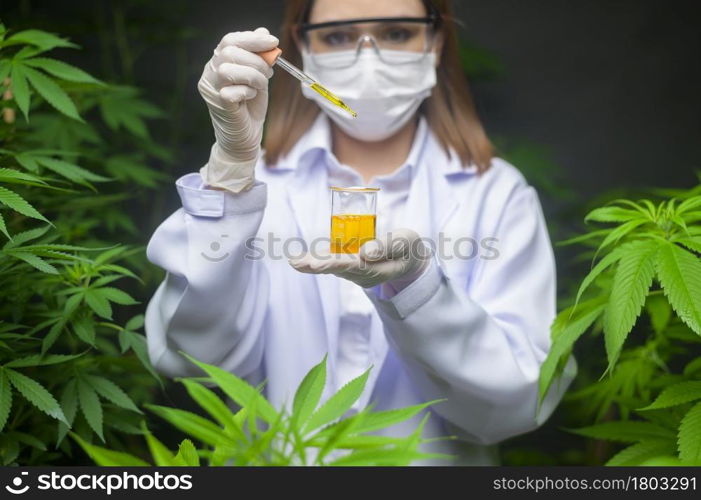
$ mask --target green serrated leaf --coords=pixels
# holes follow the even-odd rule
[[[28,29],[16,33],[8,38],[5,42],[32,44],[44,50],[48,50],[59,47],[72,48],[78,48],[79,46],[65,39],[42,30],[34,29]]]
[[[152,457],[156,466],[172,466],[177,465],[172,452],[148,430],[146,424],[142,421],[141,426],[149,448]]]
[[[655,258],[658,251],[659,243],[652,241],[635,241],[621,258],[618,265],[604,317],[604,333],[606,350],[609,362],[609,370],[616,363],[622,347],[628,334],[633,327],[639,315],[651,286],[655,271]]]
[[[3,430],[7,422],[12,406],[12,392],[9,380],[5,374],[4,370],[0,369],[0,433]]]
[[[336,449],[358,450],[365,449],[369,449],[386,448],[390,446],[398,444],[406,438],[372,435],[351,435],[338,440],[335,444]],[[308,442],[308,446],[323,446],[324,440],[317,440],[314,438]]]
[[[75,359],[84,355],[84,353],[70,355],[54,354],[47,355],[37,354],[13,360],[5,364],[4,366],[10,368],[37,366],[43,366],[57,364],[69,361]]]
[[[51,328],[48,333],[42,341],[41,355],[45,354],[53,345],[56,341],[62,332],[65,325],[66,320],[64,318],[60,318]]]
[[[639,465],[642,466],[656,466],[673,467],[684,466],[685,464],[678,458],[674,456],[670,455],[661,455],[646,459],[641,461]]]
[[[50,274],[58,275],[60,273],[56,267],[34,254],[18,251],[12,251],[10,252],[5,252],[9,255],[25,262],[33,267],[38,270],[45,273]]]
[[[138,330],[144,326],[145,318],[143,314],[141,314],[131,318],[126,324],[125,327],[126,330],[134,331]]]
[[[7,87],[5,80],[9,75],[11,70],[11,60],[7,59],[2,59],[0,62],[0,84],[3,87]]]
[[[4,218],[1,213],[0,216],[0,232],[2,232],[10,241],[11,242],[12,241],[12,237],[8,231],[6,225]]]
[[[45,156],[38,156],[34,158],[38,163],[45,167],[74,182],[82,184],[88,181],[97,182],[102,182],[109,181],[110,179],[92,172],[77,165],[61,160]]]
[[[111,450],[88,443],[73,432],[70,432],[71,437],[78,442],[78,443],[97,465],[101,466],[120,467],[136,466],[140,467],[149,466],[150,464],[130,454]]]
[[[683,372],[684,376],[690,376],[695,373],[701,371],[701,357],[697,357],[686,365]]]
[[[200,461],[199,456],[195,447],[193,443],[188,439],[184,439],[181,443],[177,454],[174,459],[177,465],[186,466],[200,466]]]
[[[694,196],[696,197],[691,197],[683,201],[677,208],[677,214],[682,215],[686,213],[701,207],[701,196]]]
[[[701,401],[690,409],[683,418],[679,427],[678,440],[679,458],[683,461],[699,465],[701,465]]]
[[[230,437],[223,433],[223,429],[219,427],[210,421],[194,413],[187,411],[158,405],[146,404],[146,408],[187,434],[209,445],[214,446],[220,444],[224,444],[228,446],[235,446],[236,442]]]
[[[31,229],[28,231],[24,231],[15,235],[11,242],[5,244],[5,249],[14,248],[22,244],[40,237],[44,235],[49,230],[50,226],[46,226],[42,227],[39,227],[35,229]]]
[[[84,298],[89,307],[98,315],[104,318],[108,319],[112,319],[112,309],[109,301],[103,296],[89,289],[84,292]]]
[[[612,230],[605,238],[598,247],[597,252],[600,251],[610,245],[619,241],[624,237],[642,225],[648,223],[649,221],[645,219],[635,219],[625,223]]]
[[[368,414],[358,426],[354,430],[355,433],[364,433],[387,428],[401,422],[408,420],[430,406],[445,400],[440,399],[402,408],[381,411]]]
[[[363,391],[371,368],[368,368],[364,373],[345,384],[311,415],[305,426],[301,429],[306,434],[344,415],[351,407],[355,401],[359,398]]]
[[[621,422],[607,422],[591,426],[575,429],[565,429],[570,432],[584,436],[596,439],[625,442],[636,442],[651,439],[674,439],[674,432],[661,426],[649,422],[629,421],[623,421]]]
[[[665,408],[682,404],[701,398],[701,381],[686,381],[666,387],[656,399],[649,405],[639,410],[649,410]]]
[[[8,168],[0,168],[0,181],[9,182],[17,182],[24,181],[35,184],[46,184],[46,182],[40,178],[36,176],[19,171],[14,169]]]
[[[116,384],[108,379],[100,376],[90,375],[85,375],[83,378],[98,394],[118,406],[125,409],[133,411],[142,414],[144,413],[137,407],[129,396]]]
[[[159,374],[154,369],[149,357],[146,339],[143,335],[128,331],[124,331],[119,335],[128,338],[128,343],[145,369],[163,386],[163,382]]]
[[[659,255],[657,261],[657,273],[665,294],[677,314],[694,332],[701,336],[701,261],[698,257],[674,244],[666,242],[660,245]]]
[[[676,242],[684,246],[690,250],[697,253],[701,254],[701,237],[696,237],[694,238],[682,238],[677,240]]]
[[[338,442],[354,433],[355,429],[363,419],[367,416],[367,412],[362,412],[351,418],[345,419],[338,422],[333,426],[333,430],[325,436],[325,442],[322,442],[319,452],[315,460],[316,464],[323,464],[325,456],[337,447]]]
[[[653,329],[657,334],[661,334],[667,327],[672,316],[672,310],[668,301],[662,295],[648,295],[645,306],[649,316]]]
[[[116,275],[106,275],[99,278],[91,283],[91,287],[95,288],[99,288],[103,286],[118,280],[124,278],[124,276]]]
[[[640,218],[641,216],[640,212],[615,206],[608,206],[595,209],[588,213],[585,218],[585,222],[593,221],[600,222],[615,222],[624,223],[634,219]]]
[[[104,443],[103,426],[103,414],[102,407],[97,394],[93,388],[85,380],[78,379],[77,384],[78,400],[83,414],[90,427],[100,438]]]
[[[229,407],[211,390],[205,387],[201,384],[191,379],[183,378],[178,380],[184,384],[188,393],[199,406],[209,413],[217,422],[224,427],[229,426],[234,424],[233,415]]]
[[[583,280],[576,295],[574,306],[576,308],[583,294],[600,274],[620,260],[622,256],[628,252],[630,247],[635,242],[630,242],[615,249],[599,261]]]
[[[552,344],[547,356],[541,367],[539,379],[539,403],[541,403],[551,385],[561,359],[567,354],[578,339],[602,314],[606,306],[603,298],[599,297],[580,304],[572,313],[566,309],[558,315],[551,328]]]
[[[130,295],[125,292],[116,288],[110,287],[102,287],[93,289],[93,293],[98,294],[110,301],[122,305],[130,305],[139,304]]]
[[[22,153],[15,155],[15,158],[19,165],[20,165],[31,172],[35,173],[39,173],[39,166],[35,158],[32,154],[26,153]]]
[[[66,422],[65,416],[59,404],[49,391],[44,388],[39,382],[21,373],[11,369],[4,368],[4,371],[11,383],[24,398],[37,408],[51,417]]]
[[[13,191],[0,186],[0,204],[3,204],[26,216],[44,221],[50,223],[49,221],[21,196]]]
[[[66,417],[67,423],[62,422],[58,422],[58,426],[56,448],[59,446],[67,434],[75,419],[78,408],[78,399],[75,379],[70,379],[65,385],[61,396],[60,403]]]
[[[81,122],[84,121],[79,115],[74,103],[61,87],[48,77],[36,70],[32,68],[25,66],[24,71],[28,80],[40,95],[50,104],[60,112],[67,116]]]
[[[78,338],[90,345],[95,346],[96,333],[95,328],[95,324],[92,318],[87,316],[81,316],[72,321],[73,330]]]
[[[14,63],[16,64],[12,64],[11,73],[11,88],[14,100],[28,122],[29,107],[30,105],[30,93],[26,78],[26,74],[23,65]]]
[[[25,60],[24,64],[44,71],[60,79],[73,82],[84,83],[89,83],[103,85],[105,84],[96,79],[86,72],[76,67],[61,61],[55,59],[42,57],[37,57]]]
[[[624,449],[611,458],[606,464],[608,466],[634,466],[639,465],[650,458],[662,455],[668,455],[674,452],[674,440],[649,440],[634,444]]]
[[[292,419],[297,426],[303,426],[316,408],[321,398],[326,381],[326,369],[327,355],[325,355],[321,362],[314,366],[305,376],[294,395]]]
[[[216,366],[205,363],[198,360],[183,351],[178,351],[184,356],[192,362],[204,370],[212,379],[224,392],[228,396],[239,405],[243,407],[250,401],[255,401],[257,410],[262,418],[268,423],[272,423],[276,420],[278,413],[268,401],[252,386],[247,382],[231,373]]]
[[[46,444],[36,437],[30,434],[18,431],[11,431],[13,432],[6,433],[5,436],[11,439],[16,439],[16,440],[34,448],[44,451],[48,450],[47,449]]]

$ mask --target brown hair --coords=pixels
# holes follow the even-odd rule
[[[494,149],[485,132],[474,106],[466,77],[460,63],[457,33],[450,0],[423,0],[428,12],[435,12],[440,18],[438,32],[442,35],[443,45],[437,72],[437,84],[420,109],[425,113],[428,124],[446,151],[452,147],[464,164],[474,163],[480,172],[487,170],[494,155]],[[284,71],[278,71],[273,83],[264,143],[266,162],[274,164],[289,151],[314,121],[320,110],[316,104],[303,96],[298,81]],[[285,51],[285,58],[301,67],[301,56],[296,42],[295,28],[307,20],[314,0],[288,0],[280,35],[280,45]]]

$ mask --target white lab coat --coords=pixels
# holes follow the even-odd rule
[[[577,371],[572,357],[562,378],[554,384],[536,415],[539,369],[550,347],[549,326],[555,315],[555,267],[553,253],[537,194],[515,167],[497,157],[488,171],[480,176],[473,165],[464,168],[455,154],[447,156],[430,130],[414,140],[425,139],[404,212],[397,227],[408,227],[434,242],[460,239],[459,256],[447,250],[437,252],[426,272],[396,296],[385,300],[377,287],[364,290],[376,309],[367,339],[372,367],[365,391],[354,410],[374,401],[376,410],[395,408],[447,397],[447,401],[432,406],[424,437],[455,435],[459,440],[440,440],[422,445],[422,450],[454,454],[455,461],[422,461],[414,464],[499,464],[497,443],[536,428],[549,417]],[[241,194],[205,189],[199,172],[188,173],[175,182],[183,205],[158,227],[147,246],[148,260],[168,271],[146,311],[146,330],[150,359],[158,371],[171,376],[201,375],[176,352],[180,349],[205,362],[215,364],[256,384],[266,379],[265,394],[276,407],[290,406],[295,390],[308,370],[328,353],[328,375],[324,398],[341,388],[335,370],[338,349],[339,279],[332,275],[302,274],[288,265],[287,256],[299,250],[299,242],[329,237],[330,198],[325,160],[330,144],[328,119],[322,114],[286,156],[273,167],[258,162],[255,187]],[[410,434],[422,415],[379,433],[398,436]],[[468,238],[481,243],[484,238],[498,238],[484,244],[497,249],[499,257],[482,247],[473,258]]]

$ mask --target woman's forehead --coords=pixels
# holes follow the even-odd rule
[[[422,0],[315,0],[310,15],[309,23],[318,23],[348,19],[390,17],[419,17],[427,15]]]

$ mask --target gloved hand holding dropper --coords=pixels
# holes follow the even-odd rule
[[[216,141],[212,147],[208,164],[199,171],[207,185],[236,193],[249,189],[254,183],[254,170],[260,152],[264,121],[268,105],[268,82],[274,70],[257,52],[268,51],[278,46],[278,39],[265,28],[259,28],[254,31],[246,31],[227,34],[215,49],[213,56],[207,63],[198,84],[198,90],[207,104],[215,133]]]
[[[207,185],[237,193],[250,188],[254,181],[254,170],[260,150],[264,121],[267,110],[268,94],[268,80],[273,74],[272,65],[277,64],[327,100],[355,117],[356,113],[339,98],[312,78],[281,57],[282,51],[277,47],[278,39],[270,34],[266,28],[259,28],[254,31],[238,32],[226,35],[215,50],[212,59],[208,62],[198,85],[199,90],[208,106],[215,132],[216,141],[212,148],[209,162],[200,172]]]

